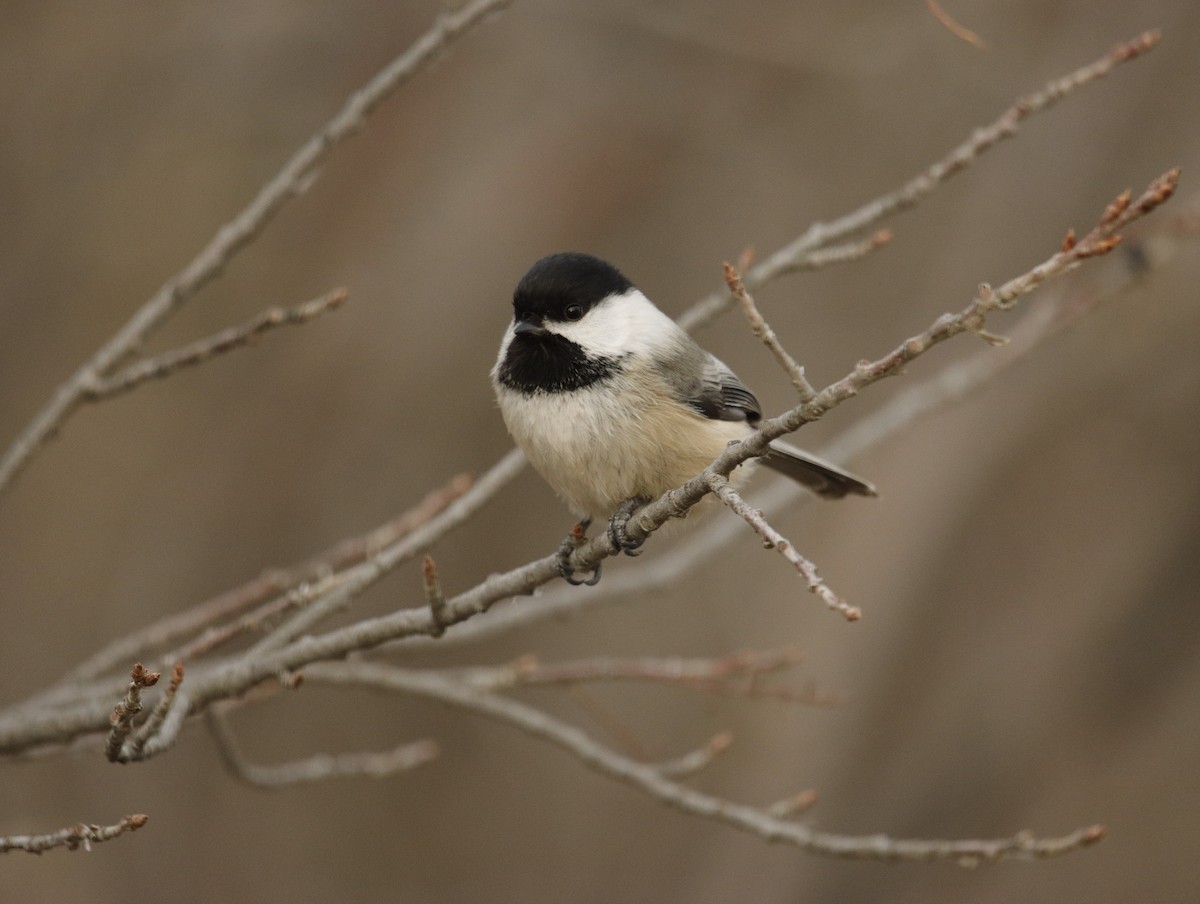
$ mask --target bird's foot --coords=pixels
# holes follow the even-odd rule
[[[625,499],[612,515],[609,522],[608,531],[609,539],[615,553],[623,552],[629,556],[635,556],[640,554],[640,547],[645,543],[645,538],[634,539],[629,537],[628,532],[629,521],[637,510],[651,501],[649,497],[638,496]]]
[[[559,546],[556,557],[556,569],[559,575],[569,584],[576,586],[582,585],[594,586],[599,582],[601,575],[601,564],[597,564],[589,578],[583,579],[574,578],[575,571],[571,564],[571,556],[586,539],[586,532],[591,521],[589,517],[575,525]]]

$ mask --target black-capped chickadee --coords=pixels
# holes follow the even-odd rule
[[[630,516],[635,509],[699,474],[733,441],[749,435],[762,416],[757,399],[729,368],[697,344],[611,264],[584,253],[556,253],[538,260],[519,282],[513,294],[514,317],[503,338],[491,378],[507,429],[543,478],[587,524],[591,517],[611,517],[609,532],[615,549],[632,553],[638,544],[623,535]],[[796,448],[775,440],[762,462],[825,498],[839,498],[847,494],[876,495],[872,484]],[[560,572],[574,584],[568,563],[571,546],[566,541],[560,555]]]

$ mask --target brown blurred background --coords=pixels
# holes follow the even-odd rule
[[[1196,901],[1200,814],[1200,525],[1197,255],[1189,248],[982,391],[852,465],[883,488],[879,501],[802,507],[779,524],[866,615],[853,626],[828,613],[747,534],[685,586],[444,655],[424,650],[416,663],[498,663],[531,651],[549,660],[604,654],[705,655],[795,642],[808,656],[792,682],[842,694],[842,706],[821,710],[631,686],[530,696],[610,742],[597,705],[658,758],[677,754],[728,728],[738,741],[696,784],[752,804],[818,788],[812,823],[833,831],[931,837],[1057,834],[1097,821],[1111,830],[1104,844],[1056,861],[982,868],[831,862],[677,813],[512,730],[411,701],[309,688],[236,715],[246,750],[262,763],[435,736],[443,757],[413,774],[264,793],[231,780],[197,725],[170,754],[140,766],[112,767],[95,751],[1,767],[0,834],[150,813],[148,828],[86,854],[10,855],[0,866],[0,899],[235,901]],[[352,301],[338,314],[77,415],[0,502],[0,691],[15,702],[119,634],[380,523],[459,471],[485,469],[509,446],[486,380],[516,279],[543,252],[582,248],[612,259],[672,314],[720,284],[720,263],[752,245],[762,253],[900,183],[1027,92],[1152,26],[1165,32],[1161,48],[1046,114],[894,225],[895,242],[863,263],[781,281],[758,294],[764,312],[816,381],[826,382],[967,301],[980,280],[1002,281],[1047,256],[1068,226],[1087,227],[1114,194],[1182,164],[1181,213],[1200,159],[1200,7],[1188,0],[945,3],[991,45],[985,54],[950,36],[920,3],[516,2],[389,101],[255,245],[153,340],[153,353],[344,284]],[[347,95],[427,28],[437,3],[8,3],[0,7],[0,442],[8,443],[67,375],[230,217]],[[551,550],[570,519],[533,473],[435,550],[449,591]],[[791,388],[737,317],[700,336],[779,411]],[[906,385],[880,384],[797,438],[817,449]],[[410,567],[362,599],[358,614],[418,603],[420,578]],[[965,338],[917,362],[914,380],[983,345]],[[1101,266],[1079,272],[1074,291],[1104,284]]]

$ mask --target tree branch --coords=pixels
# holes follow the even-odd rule
[[[171,663],[208,653],[296,605],[291,592],[361,563],[435,518],[471,488],[475,479],[464,472],[426,495],[419,504],[364,535],[340,541],[333,547],[304,562],[264,572],[260,577],[178,614],[172,615],[116,640],[70,671],[60,682],[26,700],[21,706],[41,706],[80,695],[80,685],[91,681],[117,665],[139,656],[146,658],[153,649],[195,634],[187,643],[160,658],[160,669],[171,668]],[[494,481],[490,493],[499,489],[505,481]],[[237,614],[257,604],[258,609],[241,616]],[[214,622],[233,617],[232,621],[211,627]]]
[[[0,457],[0,495],[5,491],[49,437],[58,431],[78,406],[89,398],[89,391],[98,385],[158,327],[227,267],[232,258],[256,238],[290,199],[304,192],[315,181],[321,164],[344,139],[358,130],[378,105],[452,43],[487,16],[508,6],[512,0],[471,0],[456,11],[442,15],[426,33],[347,100],[341,109],[313,136],[293,156],[244,209],[222,227],[192,261],[170,279],[135,313],[133,317],[66,381]]]
[[[215,707],[206,712],[207,723],[226,768],[235,776],[251,785],[273,790],[331,779],[357,777],[382,778],[423,765],[438,756],[438,746],[432,740],[421,740],[401,745],[387,751],[322,755],[272,766],[263,766],[248,762],[241,753],[235,737],[224,714]]]
[[[813,259],[813,253],[832,242],[861,231],[887,217],[912,207],[1001,141],[1016,135],[1020,125],[1026,118],[1049,108],[1081,87],[1105,76],[1122,63],[1138,58],[1156,47],[1162,37],[1159,31],[1152,30],[1115,47],[1103,57],[1063,77],[1050,81],[1039,90],[1019,99],[988,126],[975,130],[969,138],[895,191],[872,200],[850,213],[830,222],[815,222],[799,237],[745,273],[745,284],[752,292],[775,278],[800,269],[807,269]],[[729,292],[723,290],[712,294],[689,308],[679,319],[679,324],[692,333],[709,324],[733,304]]]
[[[273,307],[260,313],[247,323],[223,330],[212,336],[129,366],[108,378],[98,378],[84,389],[86,401],[99,401],[124,393],[151,379],[164,378],[183,368],[202,364],[216,356],[254,343],[265,333],[278,327],[303,324],[343,305],[349,296],[345,289],[336,289],[319,298],[288,308]]]
[[[137,814],[124,817],[119,823],[108,826],[101,826],[93,824],[76,824],[51,833],[36,835],[20,835],[0,836],[0,854],[18,850],[38,854],[57,847],[65,847],[73,851],[81,847],[90,852],[92,844],[105,842],[140,828],[146,824],[149,818],[146,814]]]
[[[135,636],[164,645],[206,628],[182,648],[196,658],[286,612],[289,617],[250,649],[190,669],[186,690],[181,661],[149,718],[135,726],[142,704],[137,692],[154,683],[139,665],[118,708],[110,705],[119,688],[93,679],[111,667],[112,648],[77,672],[78,684],[63,684],[0,718],[0,750],[18,754],[110,727],[105,753],[121,762],[152,757],[175,744],[189,715],[205,713],[224,756],[235,772],[256,783],[279,785],[349,774],[383,774],[425,760],[433,751],[423,741],[384,753],[316,757],[275,767],[254,766],[241,758],[218,703],[261,687],[298,686],[300,678],[382,687],[436,699],[514,726],[566,750],[600,772],[619,779],[687,812],[722,821],[763,837],[843,858],[984,860],[1051,856],[1099,840],[1104,830],[1094,826],[1057,839],[1036,840],[1023,833],[1010,838],[978,841],[902,841],[880,836],[841,836],[814,830],[784,818],[812,803],[812,791],[765,808],[744,806],[682,786],[675,780],[702,768],[729,746],[731,736],[723,732],[700,749],[665,763],[644,764],[600,745],[574,726],[480,687],[484,670],[447,674],[407,671],[361,661],[331,662],[402,638],[433,638],[515,595],[528,594],[558,575],[554,555],[487,579],[467,592],[446,599],[432,558],[424,559],[425,604],[313,635],[309,632],[397,566],[423,552],[479,508],[524,465],[515,449],[474,485],[418,523],[381,541],[359,543],[353,557],[326,556],[310,579],[285,574],[264,592],[264,579],[202,607],[204,611],[154,625]],[[867,386],[895,373],[937,344],[965,331],[996,343],[986,319],[1050,279],[1117,247],[1121,229],[1168,199],[1178,183],[1178,170],[1160,176],[1136,201],[1129,192],[1118,197],[1082,241],[1070,233],[1057,254],[996,289],[984,285],[963,312],[945,315],[876,362],[860,362],[849,375],[817,392],[771,331],[746,289],[794,269],[862,256],[887,241],[887,232],[838,246],[829,244],[915,202],[1002,138],[1012,135],[1023,118],[1154,46],[1158,34],[1149,33],[1019,102],[994,124],[903,188],[831,224],[814,224],[805,234],[743,278],[725,271],[729,290],[720,303],[737,300],[801,392],[801,404],[762,424],[758,432],[730,448],[699,476],[640,510],[629,532],[648,534],[673,517],[680,517],[707,493],[714,493],[790,560],[817,594],[848,616],[858,614],[825,586],[813,567],[730,486],[726,476],[740,463],[765,451],[766,443],[820,417]],[[204,341],[110,373],[134,344],[107,360],[100,356],[123,334],[118,334],[80,372],[79,397],[56,416],[55,428],[79,401],[105,397],[243,343],[291,316],[277,309]],[[596,660],[547,666],[524,662],[508,671],[513,685],[625,678],[680,681],[706,690],[722,684],[729,659],[689,661],[690,678],[667,678],[665,660]],[[195,292],[274,215],[265,207],[257,226],[240,237],[232,231],[213,271],[186,280],[187,267],[176,279],[182,295],[171,299],[161,316]],[[593,540],[574,553],[583,570],[612,553],[605,540]],[[442,22],[480,15],[507,4],[475,1]],[[0,490],[24,465],[32,450],[6,471],[0,461]],[[289,190],[301,191],[316,170],[299,169]],[[356,107],[359,122],[384,95]],[[753,678],[770,666],[751,662],[743,670]],[[945,400],[953,393],[947,383],[928,397]],[[577,610],[589,594],[574,593],[570,605]],[[968,374],[966,384],[982,379],[983,367]],[[642,568],[635,582],[644,588],[649,570]],[[336,306],[330,295],[308,305]],[[152,317],[143,322],[145,336],[159,321]],[[454,37],[444,30],[434,44]]]
[[[836,696],[810,691],[800,692],[765,686],[762,679],[767,675],[796,665],[803,658],[798,648],[784,648],[777,650],[737,652],[715,658],[656,657],[648,656],[630,658],[602,656],[557,663],[543,663],[535,656],[527,655],[503,666],[440,670],[442,674],[480,691],[495,692],[519,687],[538,686],[572,686],[583,683],[626,681],[650,682],[683,687],[705,693],[728,693],[776,699],[784,702],[829,707],[837,702]]]
[[[740,272],[727,262],[723,266],[726,283],[734,300],[741,306],[754,334],[767,346],[790,379],[801,399],[806,402],[815,395],[815,390],[807,379],[803,368],[786,350],[773,330],[759,311],[745,285]]]
[[[1173,169],[1154,180],[1136,201],[1122,197],[1110,204],[1096,226],[1084,237],[996,289],[984,285],[969,305],[957,314],[944,314],[923,332],[907,339],[890,353],[873,362],[861,361],[850,374],[822,389],[813,398],[776,417],[762,421],[751,436],[730,444],[706,471],[639,510],[629,522],[628,533],[632,540],[642,539],[674,517],[680,518],[711,490],[710,476],[726,477],[739,463],[767,453],[770,442],[818,419],[871,384],[902,372],[903,368],[935,346],[963,332],[983,332],[989,313],[1008,309],[1047,280],[1070,272],[1084,261],[1109,253],[1120,241],[1119,230],[1149,213],[1173,196],[1181,171]],[[573,554],[571,565],[576,572],[588,572],[614,552],[606,537],[591,540]],[[542,560],[548,570],[553,557]]]
[[[500,601],[530,593],[559,576],[556,553],[504,573],[492,575],[474,587],[448,599],[437,620],[428,605],[406,609],[316,635],[299,636],[303,630],[343,606],[403,560],[414,555],[489,498],[495,484],[512,478],[524,460],[515,449],[440,517],[348,573],[338,586],[270,635],[271,647],[210,667],[190,681],[191,692],[179,694],[158,735],[143,750],[147,758],[172,744],[188,712],[200,712],[214,701],[245,692],[262,681],[322,661],[374,648],[389,641],[419,635],[432,636],[447,626],[473,618]],[[1096,227],[1081,240],[995,290],[981,291],[959,315],[947,314],[876,362],[860,362],[851,373],[820,391],[813,399],[763,423],[749,438],[732,444],[701,474],[638,511],[628,527],[631,537],[647,536],[672,517],[679,517],[711,490],[710,477],[725,477],[744,460],[765,453],[768,442],[820,417],[871,384],[894,374],[936,345],[956,335],[982,329],[990,312],[1006,309],[1046,280],[1070,271],[1081,262],[1113,250],[1119,230],[1168,200],[1178,180],[1178,170],[1173,170],[1153,182],[1137,200],[1111,206]],[[20,753],[47,743],[61,743],[81,734],[102,730],[109,710],[102,697],[52,709],[14,712],[0,717],[0,753]],[[572,555],[575,571],[588,571],[612,554],[611,544],[605,537],[589,540]]]
[[[849,604],[831,590],[817,572],[815,565],[796,550],[793,544],[767,521],[763,512],[750,506],[730,484],[726,477],[713,473],[707,477],[709,488],[721,501],[748,524],[761,536],[766,547],[775,549],[791,564],[806,582],[808,589],[824,601],[828,607],[840,613],[849,621],[857,621],[861,616],[861,610]]]
[[[480,692],[429,672],[412,672],[375,663],[357,662],[353,663],[323,663],[308,670],[310,679],[337,684],[365,686],[429,698],[519,729],[532,736],[567,751],[591,769],[635,787],[662,802],[690,814],[736,827],[769,841],[786,843],[808,851],[841,858],[895,861],[952,860],[968,865],[1010,859],[1035,859],[1057,856],[1101,840],[1104,834],[1103,826],[1090,826],[1061,837],[1039,839],[1024,831],[1008,838],[980,840],[929,840],[895,839],[885,835],[849,836],[826,832],[772,815],[768,810],[732,802],[679,784],[660,766],[641,763],[599,744],[579,729],[533,707],[498,695]]]

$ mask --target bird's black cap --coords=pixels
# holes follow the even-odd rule
[[[608,296],[627,292],[634,285],[616,268],[598,257],[578,252],[561,252],[546,256],[537,261],[522,278],[514,291],[513,304],[518,317],[536,315],[553,320],[564,320],[563,310],[569,305],[576,304],[583,306],[585,312]]]

